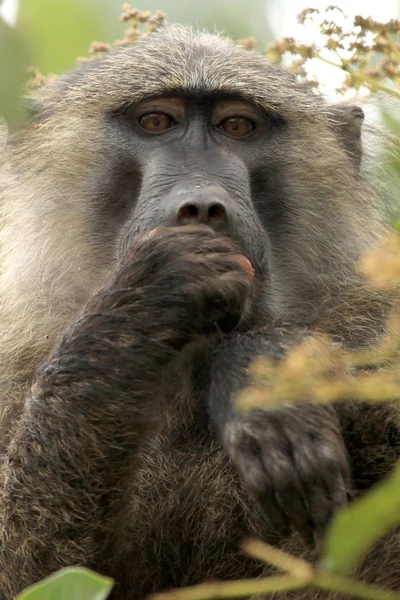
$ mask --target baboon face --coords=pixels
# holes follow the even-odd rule
[[[292,76],[253,53],[240,50],[231,43],[207,34],[192,35],[190,31],[176,27],[156,34],[136,46],[116,51],[49,85],[39,95],[39,128],[31,133],[32,145],[41,144],[44,150],[37,158],[26,157],[26,162],[34,160],[34,172],[42,174],[55,204],[80,213],[103,263],[112,268],[139,234],[159,226],[205,224],[236,241],[239,250],[251,261],[256,273],[255,283],[266,312],[279,319],[312,322],[325,299],[337,296],[341,278],[345,286],[361,253],[370,243],[368,222],[376,221],[375,202],[359,178],[362,111],[331,107]]]
[[[109,116],[109,125],[113,131],[112,137],[120,140],[123,156],[118,158],[119,163],[128,165],[140,174],[141,185],[135,197],[134,190],[126,186],[119,191],[120,201],[126,209],[126,221],[122,229],[119,253],[131,244],[133,236],[138,232],[160,226],[175,226],[191,224],[205,224],[222,234],[233,238],[256,267],[259,274],[265,272],[268,237],[260,219],[260,209],[265,203],[266,191],[265,178],[260,186],[255,185],[257,174],[268,161],[268,157],[285,124],[273,118],[253,103],[234,97],[221,97],[217,95],[179,96],[160,96],[146,99],[134,106]]]

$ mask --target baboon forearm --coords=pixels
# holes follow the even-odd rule
[[[290,347],[303,338],[306,332],[278,329],[232,337],[220,346],[214,356],[208,402],[210,415],[222,444],[239,473],[245,486],[277,534],[287,536],[293,527],[299,532],[307,545],[312,545],[323,537],[327,524],[338,509],[346,504],[352,486],[348,454],[334,407],[329,405],[301,404],[297,406],[278,406],[271,409],[255,409],[243,414],[237,411],[234,402],[236,393],[248,383],[248,365],[259,356],[265,356],[274,360],[282,358]]]
[[[299,343],[312,332],[305,329],[267,328],[250,332],[245,334],[235,334],[227,337],[221,345],[216,349],[212,363],[209,376],[206,402],[211,420],[219,433],[226,423],[238,414],[236,409],[234,400],[237,393],[249,384],[248,367],[258,357],[263,357],[275,360],[283,359],[290,348]],[[398,408],[390,403],[377,405],[355,401],[346,401],[333,405],[338,416],[342,432],[352,442],[351,435],[355,438],[360,446],[360,439],[365,437],[365,443],[366,451],[374,440],[387,446],[387,429],[393,425],[393,415],[398,416]],[[369,424],[367,435],[365,422]],[[371,416],[365,419],[367,413]]]
[[[283,358],[290,347],[300,342],[303,337],[309,334],[304,330],[292,330],[277,328],[273,330],[267,328],[263,330],[257,330],[244,334],[238,334],[230,336],[216,349],[212,363],[209,376],[206,402],[211,421],[220,435],[224,427],[237,413],[234,403],[234,398],[237,392],[249,385],[248,366],[258,357],[264,356],[274,360]]]
[[[2,470],[3,493],[0,499],[1,528],[0,539],[0,599],[9,599],[24,587],[62,566],[77,564],[97,567],[108,528],[112,527],[110,517],[120,509],[136,466],[137,450],[145,437],[156,425],[162,410],[162,372],[186,344],[196,339],[222,318],[242,311],[251,282],[237,257],[237,250],[230,240],[219,238],[208,228],[160,228],[136,242],[135,247],[128,251],[112,279],[87,305],[81,318],[67,329],[51,356],[39,369],[22,414],[14,429]]]
[[[279,535],[287,535],[290,530],[289,524],[299,531],[309,545],[323,536],[327,525],[334,514],[355,493],[369,488],[388,472],[398,460],[400,446],[397,426],[398,420],[398,407],[392,404],[376,406],[359,402],[345,402],[333,405],[301,404],[297,406],[277,407],[273,409],[255,410],[242,414],[235,407],[235,395],[249,383],[248,367],[255,358],[262,356],[274,359],[283,358],[290,347],[307,335],[306,331],[276,329],[230,336],[215,351],[211,367],[206,401],[211,419],[221,442],[240,474],[244,485]]]
[[[156,406],[160,409],[160,367],[176,354],[172,347],[176,341],[173,332],[156,341],[157,331],[151,327],[137,301],[134,316],[125,312],[107,312],[86,316],[70,328],[50,358],[39,370],[2,468],[3,488],[1,499],[1,532],[0,566],[7,579],[0,578],[0,598],[9,599],[26,586],[64,565],[91,564],[99,549],[102,528],[107,529],[107,506],[112,502],[114,511],[125,486],[126,477],[133,467],[135,452],[144,436],[156,423]]]

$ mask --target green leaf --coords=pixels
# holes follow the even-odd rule
[[[346,575],[352,573],[360,563],[372,545],[382,536],[395,526],[400,524],[400,466],[398,466],[390,476],[383,482],[373,487],[371,491],[342,511],[335,517],[324,541],[323,564],[325,568],[337,573]]]
[[[40,582],[28,588],[19,595],[15,600],[105,600],[108,596],[113,586],[113,580],[109,578],[97,574],[87,569],[76,567],[71,567],[59,571]]]
[[[16,31],[0,18],[0,79],[1,83],[0,90],[0,113],[10,124],[14,124],[19,120],[21,113],[19,101],[23,85],[27,78],[26,68],[28,64],[29,59],[27,50],[21,38]]]

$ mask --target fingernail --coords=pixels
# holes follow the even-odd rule
[[[255,271],[250,261],[246,257],[242,255],[238,255],[237,259],[240,263],[243,269],[244,269],[251,279],[253,279],[255,275]]]

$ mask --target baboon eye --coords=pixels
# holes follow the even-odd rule
[[[242,117],[231,117],[223,120],[219,126],[225,133],[232,137],[244,137],[250,134],[255,128],[254,123],[250,120],[246,118]]]
[[[139,125],[147,132],[156,134],[161,133],[177,125],[177,122],[173,118],[168,115],[164,113],[152,113],[142,116],[139,120]]]

